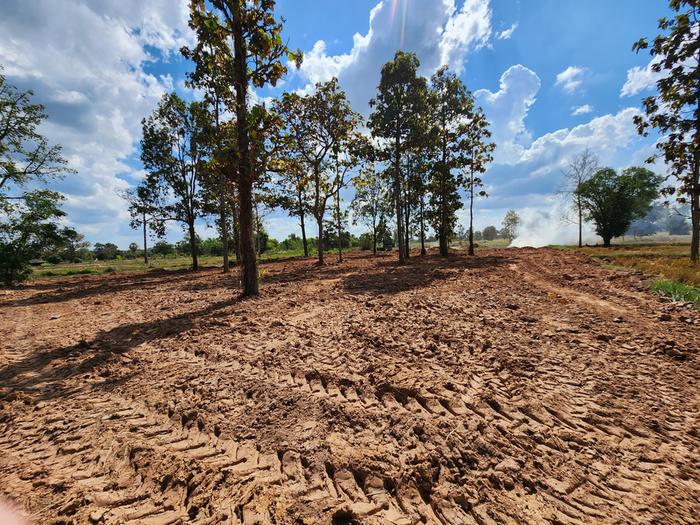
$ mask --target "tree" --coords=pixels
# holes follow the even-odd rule
[[[370,165],[361,170],[358,175],[353,178],[353,183],[355,194],[350,206],[353,217],[353,225],[361,221],[370,228],[371,246],[374,256],[377,251],[377,240],[382,238],[380,234],[380,226],[391,212],[391,203],[390,192],[381,176],[377,173],[374,166]]]
[[[201,1],[192,1],[190,11],[190,26],[196,30],[203,25],[212,27],[211,34],[215,37],[211,44],[218,49],[227,50],[233,58],[232,67],[217,71],[222,77],[222,83],[233,85],[235,97],[228,109],[236,114],[236,171],[228,174],[236,182],[238,191],[239,246],[242,266],[243,296],[257,295],[259,290],[254,233],[253,186],[260,172],[254,169],[251,152],[256,150],[259,138],[253,130],[263,108],[259,105],[250,106],[248,101],[250,87],[260,88],[267,84],[275,85],[288,70],[282,61],[287,57],[299,66],[302,55],[289,52],[281,37],[282,24],[274,18],[275,0],[212,0],[208,3]],[[208,4],[214,8],[213,12],[208,10]]]
[[[61,147],[57,145],[50,146],[47,139],[38,132],[37,128],[46,117],[43,105],[31,102],[33,91],[21,91],[6,82],[5,77],[0,73],[0,199],[9,186],[20,188],[34,181],[44,181],[71,171],[67,167],[67,162],[61,154]],[[35,200],[32,205],[37,205]]]
[[[279,173],[274,183],[274,193],[277,205],[286,211],[292,216],[298,217],[302,236],[301,241],[305,258],[309,256],[305,219],[311,208],[311,191],[310,184],[311,180],[305,169],[304,163],[299,158],[295,158],[294,153],[290,151],[285,153],[284,169]]]
[[[495,240],[497,238],[498,232],[495,226],[488,226],[483,230],[482,235],[484,240],[489,241]]]
[[[508,239],[509,243],[517,236],[518,231],[518,227],[521,222],[519,215],[513,210],[509,210],[506,214],[503,220],[502,225],[503,226],[502,233],[504,237]]]
[[[154,113],[142,121],[143,135],[141,143],[141,160],[148,174],[141,187],[137,192],[150,207],[156,222],[162,224],[167,221],[175,221],[183,223],[189,235],[193,270],[198,270],[198,250],[196,244],[195,222],[201,214],[200,178],[207,153],[207,144],[204,130],[206,126],[207,118],[206,112],[199,102],[187,103],[174,93],[164,95]],[[158,226],[158,231],[163,231],[162,226]]]
[[[660,153],[646,160],[651,164],[659,156],[663,158],[669,170],[669,175],[677,180],[679,186],[669,185],[661,189],[666,196],[676,194],[677,201],[683,203],[690,202],[691,214],[691,261],[697,264],[700,260],[700,3],[696,0],[669,0],[669,6],[676,13],[674,17],[658,19],[658,28],[665,33],[657,36],[650,48],[646,39],[642,38],[633,45],[633,51],[648,49],[654,58],[651,71],[664,74],[656,83],[658,95],[645,98],[643,102],[645,114],[636,116],[634,120],[639,133],[646,136],[650,128],[656,129],[662,137],[655,144]]]
[[[658,189],[663,179],[646,168],[632,167],[624,170],[619,175],[611,168],[599,169],[588,179],[579,185],[577,193],[580,198],[586,219],[593,221],[596,228],[596,233],[602,237],[605,247],[610,247],[612,238],[623,235],[635,218],[643,217],[649,211],[652,201],[659,196]]]
[[[482,197],[487,197],[487,193],[483,189],[483,180],[479,175],[486,172],[487,165],[493,160],[492,154],[496,146],[495,143],[487,142],[491,135],[483,109],[479,107],[471,114],[465,143],[466,153],[466,161],[468,168],[468,177],[465,177],[465,184],[469,197],[469,238],[468,255],[474,255],[473,211],[475,196]]]
[[[461,170],[466,164],[464,153],[468,145],[469,121],[473,113],[473,98],[460,79],[444,66],[431,77],[430,100],[431,121],[435,123],[431,132],[434,142],[435,156],[430,179],[430,206],[428,218],[438,237],[440,254],[444,256],[448,255],[448,243],[454,232],[457,221],[456,211],[462,206],[458,190],[461,182]]]
[[[129,253],[131,258],[135,258],[138,250],[138,246],[137,243],[133,242],[129,244]]]
[[[578,246],[582,248],[582,229],[584,212],[581,197],[577,192],[577,188],[585,181],[589,179],[598,167],[598,157],[587,148],[583,152],[573,157],[564,172],[564,187],[561,192],[567,200],[576,218],[573,222],[577,223],[578,229]],[[570,221],[569,214],[565,212],[564,219]]]
[[[342,147],[348,147],[360,122],[360,116],[352,110],[345,94],[339,87],[337,79],[333,78],[328,82],[316,84],[314,93],[304,96],[292,93],[285,93],[278,107],[279,114],[284,124],[283,136],[287,146],[285,150],[291,163],[300,162],[308,173],[310,189],[310,211],[316,220],[318,231],[318,264],[324,264],[324,219],[329,199],[334,196],[342,184],[345,172],[334,162]]]
[[[59,246],[71,237],[75,230],[60,227],[58,220],[65,215],[58,206],[63,197],[58,193],[46,190],[38,190],[25,193],[22,199],[13,202],[0,199],[0,212],[4,218],[0,225],[0,278],[5,285],[12,285],[25,279],[31,272],[30,261],[39,257],[48,250]]]
[[[116,260],[119,251],[117,245],[113,243],[107,243],[95,243],[94,247],[93,252],[94,257],[99,260]]]
[[[483,236],[481,231],[477,230],[473,232],[473,240],[480,241],[482,240]]]
[[[33,186],[72,171],[67,168],[67,161],[62,157],[60,145],[51,145],[37,130],[46,116],[43,105],[32,103],[33,92],[19,90],[7,83],[5,77],[0,74],[0,217],[0,276],[5,284],[10,285],[25,279],[31,272],[29,261],[68,242],[78,235],[73,229],[60,227],[57,221],[65,215],[60,209],[59,204],[63,197],[55,192],[38,189],[26,191],[27,186]]]
[[[164,222],[159,220],[159,212],[163,207],[162,201],[163,197],[159,192],[155,192],[149,185],[142,185],[128,190],[121,195],[127,201],[129,212],[131,217],[130,224],[130,228],[135,229],[142,228],[143,234],[143,250],[144,264],[148,265],[148,244],[147,237],[149,228],[156,236],[161,237],[165,234],[165,229]]]
[[[207,137],[210,143],[211,154],[202,178],[203,206],[205,213],[218,215],[217,221],[222,245],[223,272],[228,273],[230,269],[229,260],[229,217],[235,214],[235,193],[232,182],[227,177],[227,173],[233,170],[232,162],[237,156],[235,149],[235,127],[230,122],[222,122],[222,114],[225,107],[232,107],[234,103],[231,87],[224,73],[232,68],[233,58],[229,47],[219,44],[227,38],[223,27],[211,18],[209,23],[192,24],[197,36],[195,48],[182,47],[181,51],[184,56],[194,62],[196,68],[187,74],[187,85],[192,88],[198,88],[204,91],[204,105],[211,115],[211,125]]]
[[[405,241],[402,189],[403,181],[403,159],[405,152],[418,142],[424,131],[427,106],[427,85],[425,79],[417,75],[419,62],[415,54],[398,51],[393,60],[383,65],[376,98],[370,100],[370,105],[373,109],[368,122],[372,135],[385,143],[382,152],[383,160],[389,161],[393,178],[393,191],[396,216],[399,253],[399,263],[404,265],[408,251],[408,247]]]

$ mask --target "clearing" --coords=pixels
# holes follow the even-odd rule
[[[88,276],[32,284],[0,292],[0,491],[20,503],[36,523],[81,523],[388,524],[693,523],[700,514],[700,313],[688,304],[671,303],[651,294],[640,271],[608,271],[581,253],[548,249],[493,249],[471,259],[464,256],[413,258],[405,268],[396,265],[393,254],[374,258],[352,254],[344,263],[317,268],[312,259],[263,263],[262,295],[254,300],[236,301],[229,277],[212,270]]]

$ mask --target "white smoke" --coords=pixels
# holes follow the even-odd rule
[[[521,222],[518,228],[517,237],[511,242],[510,247],[541,247],[551,245],[573,245],[578,243],[578,225],[566,219],[572,214],[568,213],[565,203],[559,200],[548,209],[536,208],[527,208],[519,211]],[[584,222],[583,229],[583,243],[594,244],[601,240],[596,235],[592,225]]]

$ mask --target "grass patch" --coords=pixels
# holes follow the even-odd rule
[[[696,307],[700,307],[700,289],[692,286],[670,280],[655,280],[651,286],[651,291],[655,294],[671,298],[673,301],[692,302]]]
[[[653,276],[657,276],[669,281],[673,281],[696,288],[700,288],[700,265],[693,265],[689,259],[690,248],[688,244],[646,244],[615,245],[610,248],[597,247],[568,248],[601,260],[605,265],[612,265],[619,268],[632,268]]]

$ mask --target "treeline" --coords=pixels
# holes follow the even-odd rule
[[[190,26],[196,34],[196,45],[181,50],[194,67],[187,77],[187,85],[203,97],[190,103],[173,93],[164,96],[153,113],[142,121],[141,160],[147,175],[142,184],[127,194],[133,227],[142,230],[145,255],[149,236],[162,237],[169,222],[180,223],[186,232],[193,269],[198,267],[199,250],[195,225],[202,220],[214,220],[223,246],[224,271],[229,271],[229,252],[240,262],[244,296],[258,294],[257,246],[265,214],[277,206],[298,219],[304,252],[308,255],[307,223],[316,223],[318,263],[323,263],[331,231],[335,231],[340,259],[349,218],[341,199],[344,187],[353,186],[352,220],[366,225],[373,250],[388,237],[395,237],[401,264],[410,256],[410,239],[419,238],[423,254],[428,231],[435,231],[441,255],[446,255],[457,228],[457,210],[467,206],[469,254],[474,254],[473,213],[475,199],[486,196],[482,179],[494,150],[487,120],[464,83],[444,66],[428,79],[418,74],[420,64],[415,54],[399,51],[383,68],[367,121],[352,109],[336,79],[317,84],[310,94],[287,93],[267,104],[251,100],[252,90],[277,85],[291,67],[300,67],[303,54],[288,49],[282,38],[282,23],[274,16],[275,1],[251,2],[240,0],[190,2]],[[658,22],[662,33],[650,44],[643,38],[633,45],[637,51],[651,47],[654,71],[667,73],[657,83],[658,95],[644,100],[645,115],[634,117],[639,133],[659,132],[656,147],[669,172],[662,180],[643,168],[588,170],[586,179],[574,180],[567,191],[574,201],[578,224],[590,219],[607,245],[645,214],[657,191],[691,207],[691,259],[697,263],[700,240],[700,78],[698,61],[687,60],[697,52],[698,3],[671,1],[669,6],[675,15]],[[61,194],[33,188],[39,183],[69,172],[59,146],[51,146],[36,130],[45,116],[43,107],[31,102],[31,93],[15,90],[0,75],[0,266],[3,281],[11,284],[27,276],[30,260],[50,247],[60,247],[78,233],[62,224]]]

